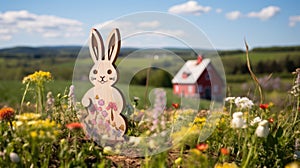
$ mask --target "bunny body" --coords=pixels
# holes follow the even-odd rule
[[[88,115],[83,119],[84,127],[85,132],[92,138],[98,139],[100,136],[108,140],[123,140],[123,136],[126,130],[126,123],[124,118],[121,114],[124,107],[124,101],[123,97],[121,93],[114,85],[118,79],[118,72],[114,64],[120,49],[120,35],[118,29],[114,29],[109,36],[107,42],[107,50],[104,50],[104,46],[102,38],[98,31],[96,29],[92,29],[90,35],[90,40],[89,47],[91,56],[95,64],[90,71],[89,76],[90,81],[94,86],[86,92],[82,99],[82,105],[88,110]]]

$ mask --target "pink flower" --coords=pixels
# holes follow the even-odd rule
[[[99,105],[102,106],[105,104],[104,100],[102,99],[101,98],[98,102]]]
[[[111,109],[115,111],[117,111],[117,108],[116,103],[113,102],[109,102],[109,104],[106,108],[106,110],[110,110]]]

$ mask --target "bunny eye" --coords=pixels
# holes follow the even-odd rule
[[[96,74],[99,72],[97,70],[93,70],[93,73]]]
[[[113,73],[112,72],[112,70],[110,69],[106,72],[109,74]]]

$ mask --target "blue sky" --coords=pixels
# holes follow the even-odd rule
[[[153,0],[149,1],[133,0],[120,0],[100,1],[82,0],[78,1],[64,0],[0,0],[0,48],[17,46],[76,45],[83,45],[87,40],[90,28],[98,24],[100,30],[103,25],[109,21],[116,20],[128,19],[132,16],[136,16],[137,12],[152,11],[163,12],[173,17],[180,16],[175,19],[187,20],[191,25],[195,26],[205,34],[211,45],[218,49],[244,49],[244,37],[248,42],[250,47],[271,46],[300,45],[300,0],[203,0],[193,1],[179,0],[165,1]],[[138,25],[154,27],[158,28],[168,22],[155,17],[142,23],[142,19],[137,23],[120,26],[121,35],[128,30],[137,31],[142,30],[133,28]],[[122,46],[135,46],[142,47],[148,44],[147,40],[141,42],[141,38],[131,38]],[[167,25],[164,30],[171,28],[178,33],[173,36],[180,36],[188,32],[188,29],[181,28],[176,31],[176,27],[180,27],[180,24]],[[157,47],[176,46],[181,46],[171,41],[161,39],[158,41],[166,43],[156,43]]]

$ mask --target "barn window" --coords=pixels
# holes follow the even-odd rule
[[[198,92],[203,92],[203,86],[202,85],[198,85]]]
[[[188,91],[189,93],[193,93],[193,89],[194,91],[193,87],[194,88],[191,84],[189,87],[188,85]]]

